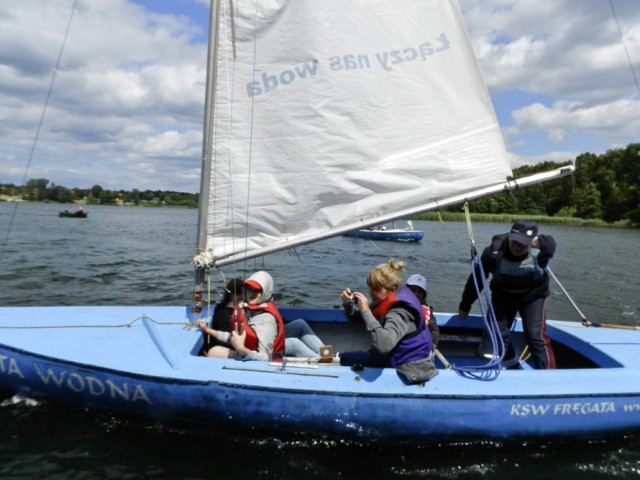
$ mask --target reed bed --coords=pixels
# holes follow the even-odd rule
[[[519,219],[524,218],[534,221],[539,224],[570,226],[586,227],[630,228],[629,222],[624,221],[609,223],[599,219],[586,219],[571,217],[553,217],[542,215],[510,214],[493,214],[471,213],[471,220],[475,222],[498,223],[512,223]],[[462,212],[427,212],[411,218],[414,220],[456,222],[465,221],[465,214]]]

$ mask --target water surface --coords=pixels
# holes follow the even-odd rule
[[[4,431],[0,447],[0,478],[40,479],[149,478],[202,479],[208,478],[295,479],[359,478],[458,479],[640,478],[640,436],[619,436],[602,440],[555,443],[475,444],[436,445],[417,447],[384,447],[313,438],[276,438],[260,432],[206,431],[181,428],[26,399],[6,393],[0,396],[0,422]],[[58,213],[68,205],[0,203],[0,230],[4,244],[0,246],[0,305],[187,305],[190,301],[194,275],[190,262],[195,250],[197,211],[188,209],[90,206],[88,219],[58,218]],[[366,292],[366,274],[372,267],[393,257],[407,262],[407,275],[418,272],[428,277],[429,301],[440,311],[456,311],[465,280],[470,272],[470,238],[464,223],[413,222],[426,233],[422,243],[373,242],[356,238],[338,237],[260,259],[227,267],[212,274],[211,283],[218,288],[226,277],[245,276],[258,269],[267,269],[274,277],[278,304],[300,306],[331,306],[339,304],[339,292],[347,286]],[[551,268],[583,314],[593,321],[634,325],[639,324],[640,231],[542,225],[541,232],[553,235],[559,246]],[[556,284],[548,306],[549,317],[580,321],[580,315]],[[475,223],[472,234],[480,251],[494,234],[508,229],[509,225]]]

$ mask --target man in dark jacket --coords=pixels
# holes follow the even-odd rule
[[[490,245],[484,249],[481,255],[481,263],[486,277],[492,275],[490,286],[492,297],[492,303],[505,349],[502,364],[503,368],[518,367],[518,358],[510,339],[510,329],[518,312],[522,318],[525,337],[531,353],[535,367],[539,369],[555,369],[555,360],[549,339],[546,334],[546,299],[549,295],[549,277],[545,268],[555,252],[556,247],[555,240],[550,235],[538,235],[538,227],[534,222],[527,220],[518,220],[512,227],[510,232],[494,236]],[[474,284],[474,275],[470,275],[465,286],[459,308],[459,316],[465,320],[478,294]],[[475,277],[480,278],[479,267]]]

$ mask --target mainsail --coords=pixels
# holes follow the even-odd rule
[[[206,121],[197,264],[202,267],[226,264],[400,218],[503,189],[512,172],[489,95],[475,59],[459,4],[456,0],[221,0],[213,9]]]

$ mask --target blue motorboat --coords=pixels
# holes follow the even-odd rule
[[[424,232],[421,230],[414,230],[410,221],[409,226],[405,228],[387,228],[384,226],[378,226],[364,229],[360,229],[346,233],[345,236],[368,239],[372,240],[387,241],[420,242],[424,236]]]

